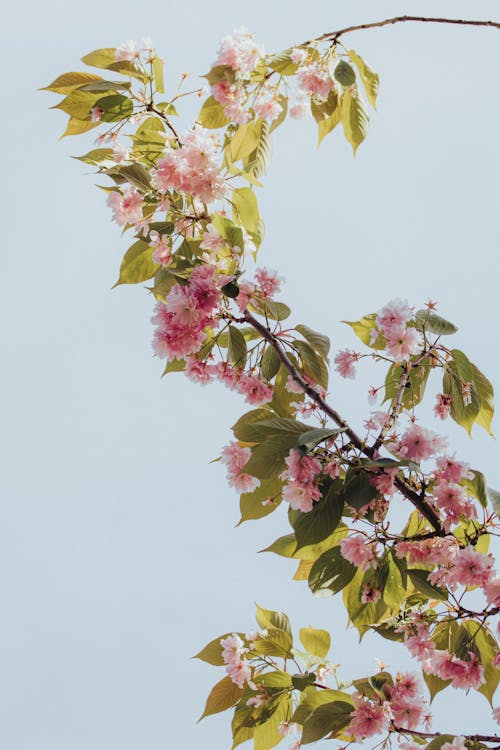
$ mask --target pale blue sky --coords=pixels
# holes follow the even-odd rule
[[[86,151],[78,140],[57,142],[64,116],[47,109],[56,99],[35,91],[65,70],[80,69],[79,57],[91,49],[149,35],[165,57],[168,80],[176,84],[180,71],[207,72],[220,37],[244,23],[270,51],[345,25],[403,13],[500,18],[499,2],[362,0],[311,2],[147,2],[86,2],[75,6],[64,2],[12,4],[2,30],[4,115],[2,119],[4,235],[1,310],[3,416],[0,545],[0,746],[6,750],[180,750],[229,748],[229,714],[195,725],[210,686],[220,678],[219,671],[188,658],[211,638],[230,629],[249,629],[253,623],[253,602],[287,611],[296,627],[310,624],[333,631],[332,660],[344,663],[346,675],[372,669],[374,655],[388,660],[394,670],[408,665],[404,651],[368,637],[359,650],[354,635],[345,631],[345,616],[333,600],[313,599],[304,584],[292,583],[293,563],[256,552],[288,529],[283,508],[271,518],[237,528],[237,498],[227,486],[220,465],[208,465],[230,437],[229,427],[246,405],[219,387],[201,389],[177,376],[161,381],[161,364],[151,356],[151,300],[139,287],[111,290],[125,244],[84,165],[67,157]],[[375,310],[397,295],[419,306],[429,298],[439,300],[441,313],[461,327],[455,342],[500,386],[498,281],[499,117],[500,33],[490,30],[404,26],[352,35],[348,41],[381,75],[381,95],[368,138],[355,159],[339,133],[328,137],[318,152],[313,121],[287,124],[278,132],[271,169],[260,198],[268,229],[260,261],[287,277],[286,295],[296,319],[328,332],[338,348],[355,345],[353,337],[339,322]],[[449,691],[435,701],[435,714],[445,716],[440,728],[458,731],[494,729],[486,700]],[[460,456],[485,472],[491,484],[500,488],[498,443],[478,431],[472,440],[452,429]],[[378,380],[368,366],[358,385],[333,381],[332,400],[345,415],[359,421],[366,412],[365,386]]]

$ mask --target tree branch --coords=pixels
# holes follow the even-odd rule
[[[243,317],[250,325],[256,329],[275,351],[279,359],[286,368],[295,382],[301,387],[314,403],[340,427],[344,429],[352,444],[356,448],[369,458],[373,458],[375,452],[373,447],[367,445],[348,424],[339,413],[328,404],[325,400],[305,379],[289,359],[278,337],[246,310]],[[395,477],[395,484],[398,489],[419,511],[429,522],[436,531],[436,536],[444,536],[446,533],[437,514],[403,478]]]
[[[431,733],[433,732],[424,732],[416,730],[409,730],[395,726],[389,731],[404,735],[415,735],[424,739],[431,739],[446,736],[455,736],[451,733],[439,732]],[[475,734],[471,735],[459,735],[465,737],[463,739],[477,742],[500,743],[500,735],[486,735]]]
[[[403,23],[411,22],[456,25],[465,26],[486,27],[500,29],[500,22],[475,20],[453,19],[437,17],[431,17],[403,15],[390,18],[380,21],[350,26],[333,32],[328,32],[317,38],[303,43],[301,46],[309,45],[313,42],[330,41],[334,44],[338,41],[341,36],[356,31],[365,30]]]

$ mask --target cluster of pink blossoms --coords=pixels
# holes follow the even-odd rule
[[[256,478],[243,472],[243,468],[247,464],[251,454],[250,448],[242,446],[237,442],[233,441],[227,446],[223,448],[221,455],[221,460],[227,466],[229,484],[234,487],[240,493],[245,493],[253,491],[260,485],[260,481]]]
[[[256,374],[247,372],[241,368],[232,366],[226,362],[212,364],[208,361],[201,361],[195,356],[186,358],[186,376],[194,382],[204,385],[214,380],[219,380],[228,388],[237,392],[244,396],[247,402],[254,406],[261,406],[271,401],[273,394],[272,386]]]
[[[313,503],[321,498],[321,491],[317,484],[317,480],[322,470],[322,466],[319,460],[308,455],[302,455],[300,451],[296,449],[291,449],[285,460],[287,468],[279,477],[288,483],[283,487],[283,499],[289,503],[292,509],[304,512],[309,512],[313,508]]]
[[[385,349],[388,355],[398,362],[406,360],[412,355],[417,354],[421,347],[421,336],[415,327],[406,325],[413,319],[413,309],[409,307],[407,302],[399,299],[394,299],[378,312],[376,319],[376,325],[371,334],[371,342],[375,342],[379,335],[383,334],[386,342]]]
[[[115,190],[111,192],[107,200],[107,204],[113,209],[113,218],[119,226],[124,226],[128,224],[136,225],[141,222],[143,218],[142,209],[142,202],[143,198],[139,192],[133,188],[128,188],[122,193]]]
[[[387,700],[376,701],[359,694],[353,696],[355,708],[351,715],[351,722],[345,731],[355,736],[358,741],[381,733],[387,730],[391,722],[399,728],[409,730],[415,729],[423,721],[428,721],[429,717],[426,713],[426,705],[422,696],[419,692],[419,686],[416,677],[410,674],[400,674],[392,687],[385,686]]]
[[[210,325],[214,326],[219,322],[213,317],[221,299],[221,293],[217,286],[214,269],[207,265],[194,267],[187,286],[176,285],[169,292],[164,302],[157,303],[152,321],[157,327],[154,334],[153,349],[160,358],[179,359],[198,351],[206,337],[205,329]]]
[[[214,135],[197,124],[193,129],[185,132],[180,138],[180,142],[177,148],[168,143],[164,156],[158,161],[157,169],[152,172],[155,185],[162,192],[173,190],[195,196],[207,204],[223,197],[226,191],[226,185],[220,169],[219,161],[220,147]]]
[[[377,567],[377,560],[376,547],[373,543],[368,543],[365,537],[362,534],[357,533],[346,536],[340,541],[340,549],[342,556],[354,565],[364,570]]]
[[[439,650],[430,636],[430,627],[428,623],[416,620],[410,628],[404,627],[405,633],[405,644],[411,654],[419,660],[425,673],[434,675],[445,681],[451,681],[451,686],[458,689],[477,689],[485,682],[483,666],[479,663],[476,654],[470,650],[468,654],[468,659],[462,659],[446,650]]]
[[[445,449],[447,444],[447,440],[434,432],[413,422],[400,438],[393,441],[387,445],[388,449],[404,459],[408,459],[417,462],[429,459]]]
[[[219,44],[218,54],[213,66],[227,66],[231,68],[239,78],[247,78],[255,68],[258,62],[263,57],[264,53],[263,48],[254,42],[254,35],[245,28],[241,27],[233,32],[233,34],[222,38]]]
[[[233,633],[231,636],[221,639],[220,643],[223,648],[222,655],[223,660],[226,665],[226,670],[232,681],[242,689],[251,676],[251,670],[244,658],[244,656],[248,651],[242,640],[237,634]]]

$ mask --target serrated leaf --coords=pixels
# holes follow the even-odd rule
[[[159,265],[153,261],[152,256],[153,249],[144,240],[138,240],[127,250],[121,264],[119,278],[115,285],[140,283],[148,279],[152,278],[159,267]]]
[[[266,380],[271,381],[275,377],[279,370],[280,366],[280,360],[275,350],[272,346],[268,346],[265,350],[260,363],[262,377],[263,376]]]
[[[398,611],[401,604],[404,598],[405,592],[405,588],[403,584],[401,572],[397,564],[391,551],[389,551],[386,560],[388,568],[387,572],[387,576],[383,590],[383,597],[385,602],[390,609]]]
[[[342,490],[342,481],[333,479],[328,489],[321,499],[313,505],[312,510],[304,513],[299,512],[293,522],[293,526],[297,543],[297,550],[303,547],[318,543],[330,536],[337,527],[341,519],[344,506]]]
[[[357,572],[357,568],[342,556],[339,545],[327,551],[320,556],[314,564],[309,577],[309,586],[312,592],[316,594],[327,595],[332,595],[344,589],[353,579]]]
[[[324,370],[321,365],[321,361],[320,357],[315,351],[312,346],[305,341],[296,340],[293,342],[293,346],[298,352],[302,362],[302,366],[308,376],[312,377],[315,382],[316,382],[324,388],[327,388],[328,383],[325,379],[325,375]]]
[[[267,58],[267,63],[271,69],[285,76],[295,75],[299,67],[298,63],[294,63],[290,56],[290,52],[286,51],[282,53],[270,55]]]
[[[429,571],[414,568],[412,569],[408,569],[408,575],[415,588],[430,599],[436,599],[444,601],[448,600],[448,593],[446,590],[434,585],[429,582],[428,577]]]
[[[276,656],[289,659],[291,655],[290,650],[292,647],[292,638],[290,634],[281,628],[272,628],[266,626],[266,636],[253,641],[251,647],[252,651],[259,655],[270,656]]]
[[[91,82],[102,80],[98,75],[86,72],[68,72],[59,76],[49,85],[41,89],[60,94],[67,94],[80,87]]]
[[[98,96],[90,92],[81,91],[77,89],[68,94],[68,95],[54,107],[63,111],[70,116],[79,120],[90,120],[90,111],[95,104]]]
[[[379,89],[379,77],[354,50],[349,50],[348,53],[350,58],[357,68],[361,78],[369,102],[375,109],[376,105],[376,101]]]
[[[230,361],[235,367],[244,368],[246,363],[247,349],[246,341],[243,335],[236,326],[230,325],[228,329],[229,338],[228,353],[228,357]]]
[[[330,634],[325,630],[310,627],[306,628],[301,628],[299,634],[300,641],[306,650],[311,654],[324,658],[326,657],[330,648],[331,642]]]
[[[88,164],[95,166],[102,164],[108,161],[113,161],[113,150],[109,148],[102,148],[100,149],[95,149],[82,156],[78,157],[72,157],[74,158]]]
[[[256,437],[254,423],[262,422],[273,416],[269,409],[259,408],[250,411],[240,417],[237,422],[233,425],[232,430],[235,437],[239,440],[246,442],[257,442],[261,439],[266,437],[266,433],[261,436],[263,437]]]
[[[98,80],[79,87],[79,90],[87,92],[97,93],[105,91],[109,91],[130,90],[130,82],[102,80]]]
[[[481,399],[475,386],[471,363],[463,352],[455,349],[451,351],[453,359],[448,362],[445,369],[443,377],[443,393],[452,395],[452,401],[450,411],[450,415],[459,425],[463,426],[470,435],[472,427],[481,409]],[[464,402],[463,387],[466,384],[470,384],[470,395],[469,402]]]
[[[240,699],[243,693],[243,689],[237,686],[228,675],[213,687],[207,699],[204,711],[199,721],[205,717],[211,715],[221,712],[235,705]]]
[[[340,60],[336,66],[333,72],[334,78],[344,87],[351,87],[356,81],[356,77],[355,72],[351,65],[344,60]]]
[[[257,124],[259,128],[257,144],[255,150],[249,156],[249,161],[246,170],[250,172],[254,177],[258,178],[267,172],[271,157],[271,146],[270,125],[264,120],[258,120]]]
[[[281,695],[276,698],[276,705],[273,709],[272,713],[267,720],[257,725],[254,730],[254,750],[270,750],[282,741],[283,737],[279,730],[280,724],[288,719],[291,712],[291,697],[289,694]]]
[[[350,466],[346,474],[343,493],[345,502],[353,508],[359,510],[376,498],[378,494],[378,490],[371,484],[369,475],[366,470],[360,467],[354,467]]]
[[[233,135],[232,135],[226,148],[226,153],[231,163],[246,159],[256,148],[259,140],[260,128],[260,124],[252,121],[239,126]]]
[[[457,332],[458,328],[453,324],[435,313],[428,311],[430,310],[420,309],[415,315],[416,328],[419,330],[433,333],[437,335],[449,335]]]
[[[96,101],[95,106],[101,108],[103,112],[101,119],[104,122],[115,122],[130,117],[133,113],[133,102],[129,97],[119,94],[114,94],[100,98]]]
[[[321,443],[328,439],[344,432],[346,428],[314,428],[300,434],[297,443],[297,448],[304,452],[309,452],[319,445]]]
[[[411,367],[404,390],[402,400],[402,405],[409,410],[413,408],[423,400],[427,383],[431,368],[431,364],[429,358],[424,358],[418,365],[414,366],[410,363]],[[385,394],[384,401],[390,401],[394,403],[398,393],[402,376],[406,373],[407,364],[393,364],[389,369],[385,381]]]
[[[220,641],[230,636],[234,635],[234,633],[226,633],[211,641],[198,653],[192,657],[203,661],[214,666],[223,666],[225,663],[222,657],[223,648],[221,645]],[[242,640],[245,636],[241,633],[237,633]]]
[[[254,233],[258,231],[259,227],[260,216],[256,197],[252,188],[246,187],[233,189],[231,197],[231,201],[234,207],[236,216],[240,221],[244,228],[250,233]]]
[[[229,118],[225,115],[223,106],[211,95],[203,104],[198,115],[197,120],[204,128],[211,129],[216,129],[224,127],[230,122]]]
[[[341,99],[341,120],[346,138],[351,145],[355,154],[359,146],[365,139],[367,134],[369,122],[369,116],[362,101],[356,93],[345,90]]]
[[[268,609],[263,608],[256,604],[256,619],[260,627],[264,629],[268,628],[273,629],[280,629],[286,632],[292,638],[292,632],[289,619],[287,615],[280,611],[266,610]]]
[[[128,182],[133,186],[145,192],[151,189],[151,176],[148,170],[142,165],[138,163],[127,165],[119,165],[108,170],[107,170],[106,174],[111,177],[118,176],[122,181],[124,180]]]
[[[295,444],[296,438],[294,434],[286,433],[281,433],[272,435],[260,444],[252,448],[252,454],[249,460],[245,466],[245,472],[262,480],[274,477],[282,473],[286,466],[284,457],[288,456],[290,450]]]
[[[295,328],[313,348],[317,353],[325,359],[327,359],[330,351],[330,340],[328,336],[322,334],[303,324],[299,324]]]
[[[315,709],[307,719],[303,726],[301,741],[302,746],[317,741],[328,735],[335,735],[350,723],[353,708],[350,703],[338,701],[325,704]]]

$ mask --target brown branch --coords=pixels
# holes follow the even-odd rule
[[[244,320],[257,330],[275,351],[279,359],[286,368],[293,379],[322,411],[332,419],[339,427],[343,428],[353,446],[369,458],[373,458],[375,452],[373,448],[367,445],[348,424],[342,416],[326,402],[324,398],[308,383],[289,359],[279,338],[249,312],[247,309],[244,314]],[[424,518],[426,518],[436,531],[436,536],[442,536],[446,534],[436,513],[402,477],[395,477],[395,484],[399,491],[417,508]]]
[[[406,735],[415,735],[424,739],[431,739],[446,736],[456,736],[452,733],[440,732],[431,733],[433,732],[424,732],[416,730],[410,730],[398,727],[393,725],[393,727],[388,731],[395,733]],[[500,735],[487,735],[473,734],[469,735],[459,734],[466,740],[479,742],[500,743]]]
[[[330,41],[335,44],[342,35],[356,31],[365,30],[403,23],[409,22],[442,24],[466,26],[485,27],[500,29],[500,22],[490,21],[475,20],[453,19],[437,17],[429,17],[404,15],[390,18],[380,21],[350,26],[333,32],[328,32],[317,38],[303,43],[302,47],[315,42]]]

